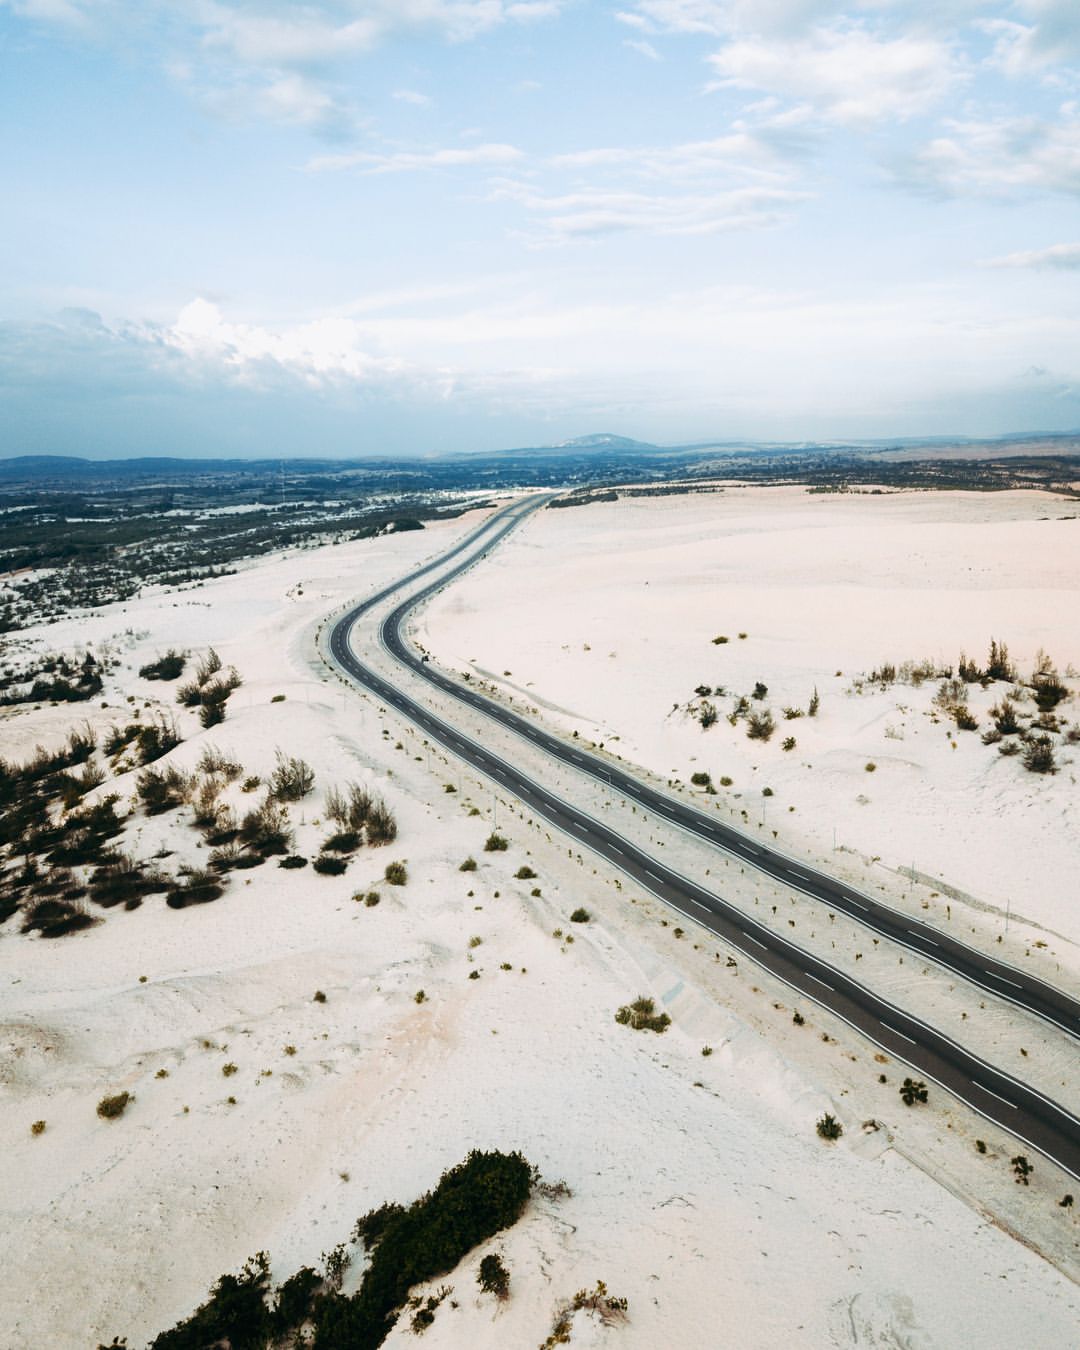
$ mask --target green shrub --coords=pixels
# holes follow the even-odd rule
[[[477,1283],[482,1292],[493,1294],[501,1302],[509,1296],[510,1275],[500,1255],[493,1253],[486,1256],[481,1260],[477,1276]]]
[[[103,1097],[97,1106],[97,1115],[103,1119],[115,1119],[123,1114],[130,1102],[134,1100],[133,1095],[125,1090],[116,1095]]]
[[[346,858],[324,854],[317,857],[312,864],[315,872],[321,875],[337,876],[341,875],[346,871],[348,863]]]
[[[24,933],[37,931],[42,938],[54,938],[80,931],[99,922],[74,901],[49,897],[35,901],[25,911],[22,927]]]
[[[397,836],[397,823],[392,811],[381,798],[376,798],[372,801],[367,817],[366,823],[367,841],[374,846],[379,846],[393,841]]]
[[[817,1134],[823,1139],[830,1141],[838,1140],[843,1135],[843,1126],[836,1118],[829,1113],[825,1113],[816,1123]]]
[[[301,759],[284,755],[280,750],[276,752],[276,767],[269,780],[269,794],[272,799],[284,802],[295,802],[300,800],[311,792],[314,786],[315,775],[309,764]]]
[[[193,871],[188,873],[184,880],[175,882],[166,894],[166,905],[174,909],[182,909],[193,905],[213,902],[223,894],[225,888],[223,882],[208,871]]]
[[[350,853],[359,848],[361,843],[361,837],[357,832],[350,830],[343,830],[335,833],[323,841],[322,847],[324,851],[343,853]]]
[[[524,865],[519,868],[515,874],[515,879],[523,880],[536,878],[537,874],[531,867]]]
[[[769,741],[775,730],[775,722],[771,711],[766,709],[759,713],[751,713],[747,720],[747,737],[754,740]]]
[[[905,1105],[910,1107],[918,1103],[926,1103],[928,1099],[928,1092],[925,1082],[914,1080],[909,1077],[904,1079],[902,1086],[899,1090],[899,1094]]]
[[[1057,765],[1054,754],[1054,744],[1050,736],[1044,734],[1032,739],[1027,745],[1023,752],[1023,766],[1030,772],[1044,774],[1053,774],[1057,772]]]
[[[484,846],[484,851],[489,852],[499,852],[506,851],[509,846],[509,841],[504,837],[493,831],[486,840]]]
[[[158,657],[156,661],[148,663],[139,669],[139,676],[149,680],[169,681],[177,679],[183,672],[186,662],[186,655],[170,649],[162,656]]]
[[[659,1034],[664,1032],[672,1021],[667,1013],[656,1014],[654,1000],[647,996],[639,996],[632,1004],[621,1007],[615,1015],[616,1022],[621,1025],[626,1025],[635,1030],[649,1030]]]
[[[583,907],[579,907],[574,910],[570,916],[570,921],[577,923],[586,923],[590,921],[591,916],[588,910]]]
[[[468,857],[463,863],[459,865],[459,871],[464,872],[475,872],[479,866],[473,857]]]
[[[406,884],[408,879],[407,869],[405,863],[401,862],[394,862],[387,864],[384,873],[384,878],[389,885],[402,886]]]

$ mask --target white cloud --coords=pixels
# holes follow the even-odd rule
[[[355,168],[370,174],[384,174],[472,166],[505,166],[521,159],[524,153],[515,146],[493,143],[463,148],[446,148],[418,152],[402,151],[391,154],[364,152],[324,155],[313,158],[305,167],[310,172],[338,171]]]
[[[911,187],[942,196],[970,195],[1003,198],[1049,192],[1080,196],[1080,121],[1074,112],[1055,124],[1032,117],[1005,117],[989,120],[946,121],[945,133],[933,139],[896,168],[896,178]]]
[[[432,103],[432,99],[428,96],[420,92],[409,89],[400,89],[393,92],[393,99],[416,106],[427,106]]]
[[[262,369],[269,364],[297,376],[310,385],[337,379],[366,382],[405,374],[405,364],[399,360],[373,356],[361,346],[359,325],[347,318],[331,317],[321,318],[277,332],[262,326],[228,322],[216,305],[199,298],[184,307],[173,325],[161,328],[158,335],[161,342],[194,361],[208,363],[257,382]]]
[[[769,142],[753,130],[739,128],[726,135],[709,140],[687,142],[663,147],[599,147],[552,156],[548,162],[555,168],[576,170],[622,168],[642,176],[663,179],[715,178],[719,173],[774,179],[783,173],[777,154]]]
[[[623,43],[624,46],[639,53],[649,59],[654,61],[658,61],[662,60],[660,54],[652,44],[646,40],[626,39]]]
[[[1080,270],[1080,243],[1063,243],[1036,250],[1020,251],[988,260],[982,265],[997,268],[1019,268],[1063,270]]]
[[[782,33],[790,35],[808,22],[835,17],[841,9],[862,8],[863,4],[843,6],[835,0],[636,0],[632,10],[617,12],[615,17],[622,22],[650,32],[657,32],[727,36],[739,33]]]
[[[805,195],[783,187],[749,186],[709,193],[649,194],[625,190],[592,188],[563,193],[544,193],[525,183],[511,180],[494,185],[492,199],[514,201],[533,214],[542,227],[532,241],[539,244],[560,244],[621,233],[638,232],[670,236],[707,234],[728,230],[762,227],[779,223]]]
[[[928,110],[956,87],[964,74],[951,48],[937,38],[914,35],[890,39],[878,38],[862,28],[820,28],[804,38],[792,41],[749,38],[730,42],[709,58],[723,85],[758,90],[811,104],[826,119],[837,123],[866,124],[888,119],[901,121]]]
[[[171,72],[184,72],[178,83],[205,105],[233,116],[250,116],[338,132],[354,127],[358,120],[352,104],[354,81],[344,82],[346,64],[366,56],[395,35],[463,42],[507,24],[526,25],[558,17],[565,0],[323,0],[292,4],[281,0],[0,0],[0,7],[29,20],[86,29],[101,40],[127,45],[133,33],[158,47],[161,66]]]

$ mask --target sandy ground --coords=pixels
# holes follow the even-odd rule
[[[1075,1341],[1077,1221],[1057,1204],[1063,1180],[1039,1162],[1029,1189],[1012,1184],[1009,1139],[984,1130],[989,1154],[974,1154],[974,1123],[942,1101],[906,1114],[863,1044],[848,1044],[811,1009],[797,1034],[782,996],[748,970],[731,970],[691,934],[677,939],[658,907],[619,889],[366,700],[319,676],[313,642],[322,615],[450,545],[471,519],[416,533],[272,559],[195,590],[152,596],[4,643],[8,646],[110,646],[123,660],[90,718],[100,728],[172,692],[137,678],[137,667],[168,646],[214,647],[245,676],[224,725],[203,732],[191,712],[175,709],[186,741],[169,758],[189,768],[208,744],[237,755],[251,774],[271,771],[276,746],[309,759],[317,774],[315,794],[291,809],[298,850],[311,855],[326,832],[321,794],[351,777],[382,791],[397,813],[401,835],[391,847],[361,852],[341,879],[264,867],[235,875],[221,901],[177,913],[155,896],[134,913],[108,911],[99,927],[51,943],[0,928],[0,1089],[3,1117],[0,1325],[12,1350],[93,1346],[121,1332],[136,1346],[193,1308],[217,1276],[264,1248],[280,1278],[346,1239],[357,1216],[385,1199],[410,1200],[473,1147],[515,1148],[574,1193],[562,1201],[535,1200],[517,1227],[494,1243],[512,1271],[512,1299],[497,1307],[475,1290],[478,1250],[445,1280],[456,1289],[425,1338],[435,1347],[539,1346],[561,1299],[601,1278],[630,1304],[627,1324],[606,1329],[579,1315],[572,1344],[705,1350],[715,1347],[1059,1347]],[[617,717],[625,693],[541,683],[561,662],[530,671],[513,625],[506,590],[529,557],[535,597],[542,565],[563,566],[549,533],[587,527],[588,521],[545,516],[438,603],[464,620],[483,586],[504,587],[498,642],[469,654],[584,715],[594,696],[629,748],[636,724]],[[82,707],[4,714],[4,753],[17,758],[81,720]],[[187,809],[127,827],[125,847],[200,859]],[[614,1009],[648,991],[675,1019],[663,1038],[616,1026]],[[118,1121],[99,1120],[97,1100],[125,1088],[136,1098]],[[827,1146],[813,1132],[823,1109],[845,1121],[844,1139]],[[549,635],[558,654],[581,620],[578,593],[563,597],[568,633]],[[407,861],[409,884],[394,889],[379,880],[388,860]],[[641,642],[658,612],[644,601],[629,631]],[[482,852],[495,812],[510,852]],[[703,679],[692,662],[673,671],[672,688]],[[606,622],[619,590],[611,586],[591,615]],[[569,912],[584,903],[593,921],[571,926]],[[376,887],[382,902],[371,908],[351,899]],[[100,788],[133,794],[132,776]],[[414,1344],[404,1323],[386,1344]],[[642,685],[630,703],[651,706],[651,688]],[[475,874],[457,870],[468,854],[481,861]],[[513,879],[526,859],[538,879]]]
[[[835,869],[871,861],[879,882],[904,895],[912,868],[927,882],[916,894],[945,923],[945,903],[960,901],[982,941],[994,945],[1009,919],[1033,921],[1022,946],[1043,939],[1080,977],[1080,916],[1075,879],[1080,858],[1080,744],[1062,748],[1057,775],[1035,776],[936,713],[932,700],[940,681],[856,690],[857,677],[889,661],[956,662],[962,651],[983,662],[991,638],[1005,641],[1022,674],[1028,674],[1041,647],[1063,673],[1080,668],[1080,515],[1075,504],[1038,493],[812,494],[801,488],[735,489],[713,496],[645,499],[546,512],[481,568],[434,600],[419,626],[419,637],[438,659],[487,681],[569,732],[575,730],[662,777],[688,782],[695,771],[733,780],[721,794],[734,816],[765,823],[791,851]],[[761,681],[778,728],[768,744],[747,740],[744,721],[732,728],[725,715]],[[698,686],[723,687],[716,724],[704,732],[686,708]],[[1005,685],[969,694],[982,731]],[[1062,720],[1080,723],[1080,681],[1073,677]],[[815,687],[821,696],[818,717],[784,720],[783,708],[807,708]]]

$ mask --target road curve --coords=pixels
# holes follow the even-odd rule
[[[396,606],[380,624],[380,641],[393,657],[441,691],[496,720],[569,766],[608,784],[659,817],[701,837],[748,864],[852,917],[991,992],[1077,1034],[1080,1029],[1080,1007],[1057,991],[1006,966],[1008,991],[984,981],[998,964],[832,879],[745,838],[741,833],[648,787],[608,762],[564,742],[441,674],[406,646],[400,627],[409,611],[487,554],[524,518],[550,500],[539,496],[503,509],[448,552],[347,611],[331,627],[328,645],[333,660],[344,673],[411,720],[428,735],[580,844],[605,859],[639,885],[711,932],[810,1000],[830,1010],[881,1047],[1080,1179],[1080,1120],[1044,1094],[981,1059],[951,1039],[762,925],[717,895],[680,874],[593,817],[550,792],[499,755],[460,732],[364,664],[352,650],[348,638],[356,620],[394,592],[439,569],[437,578]],[[967,973],[973,965],[983,978]]]

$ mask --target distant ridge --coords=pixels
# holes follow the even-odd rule
[[[602,449],[625,450],[655,450],[661,448],[654,444],[608,433],[602,433],[582,436],[558,443],[549,448],[558,449]]]

